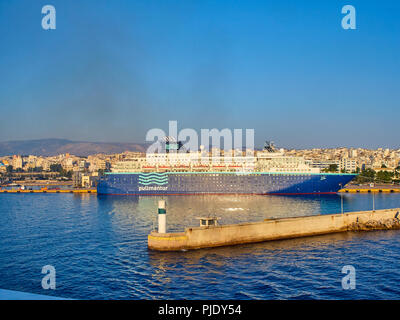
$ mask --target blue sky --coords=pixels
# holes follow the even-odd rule
[[[299,1],[209,0],[72,1],[0,0],[0,141],[25,139],[58,138],[93,141],[144,142],[146,131],[152,128],[168,129],[168,120],[178,120],[178,128],[232,128],[255,128],[256,145],[269,138],[284,147],[400,147],[398,127],[400,116],[400,1]],[[41,7],[47,4],[55,5],[57,29],[46,31],[41,28]],[[357,30],[341,29],[341,9],[346,3],[356,7]]]

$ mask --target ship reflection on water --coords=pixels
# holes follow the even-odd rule
[[[157,220],[157,206],[158,200],[163,199],[167,201],[167,231],[172,232],[182,231],[187,227],[198,225],[197,215],[209,215],[221,217],[220,224],[226,224],[261,221],[265,219],[294,217],[312,215],[341,213],[341,199],[343,203],[344,212],[364,210],[372,210],[373,202],[373,194],[332,194],[330,195],[301,195],[289,196],[267,195],[200,195],[168,196],[115,196],[105,195],[98,196],[99,205],[114,214],[127,214],[147,225],[151,228]],[[393,197],[383,194],[377,194],[375,196],[376,209],[392,208],[398,206],[398,197]]]
[[[197,226],[198,222],[195,218],[200,215],[208,215],[221,217],[220,224],[227,224],[260,221],[264,219],[304,216],[309,215],[315,215],[323,213],[333,213],[337,212],[337,203],[340,202],[340,196],[335,195],[303,196],[266,196],[253,195],[249,196],[241,195],[237,196],[233,195],[222,195],[168,196],[159,197],[155,196],[99,196],[99,201],[104,203],[112,213],[125,214],[131,214],[135,216],[135,219],[140,219],[151,226],[155,225],[157,218],[157,200],[164,199],[167,203],[167,231],[172,232],[183,231],[186,227],[193,226]]]

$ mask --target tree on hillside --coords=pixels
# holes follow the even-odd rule
[[[355,182],[357,183],[374,182],[376,173],[374,170],[370,169],[365,169],[367,170],[362,170],[359,175],[355,178]]]
[[[330,164],[329,167],[324,169],[323,172],[337,172],[338,170],[338,165],[336,164]]]
[[[387,183],[391,182],[394,175],[394,173],[392,172],[385,171],[381,171],[376,174],[376,180],[379,182],[383,182]]]
[[[398,179],[399,175],[400,166],[397,166],[394,170],[394,177],[397,177]]]
[[[60,172],[60,174],[63,169],[61,165],[62,164],[51,164],[50,167],[50,171],[53,172]]]
[[[73,174],[72,170],[66,171],[68,170],[62,169],[61,168],[60,176],[63,177],[70,179],[72,178],[72,174]]]

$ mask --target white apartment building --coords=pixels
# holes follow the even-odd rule
[[[339,166],[338,166],[340,171],[343,170],[344,170],[347,172],[355,172],[357,168],[357,161],[353,159],[349,159],[343,158],[339,161]]]

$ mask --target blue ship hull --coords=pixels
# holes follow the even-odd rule
[[[100,179],[97,190],[98,194],[119,195],[170,195],[175,194],[179,195],[190,194],[309,194],[324,194],[335,193],[355,177],[355,174],[338,174],[320,173],[316,174],[278,173],[264,173],[260,172],[254,173],[214,172],[173,172],[157,173],[109,173]]]

